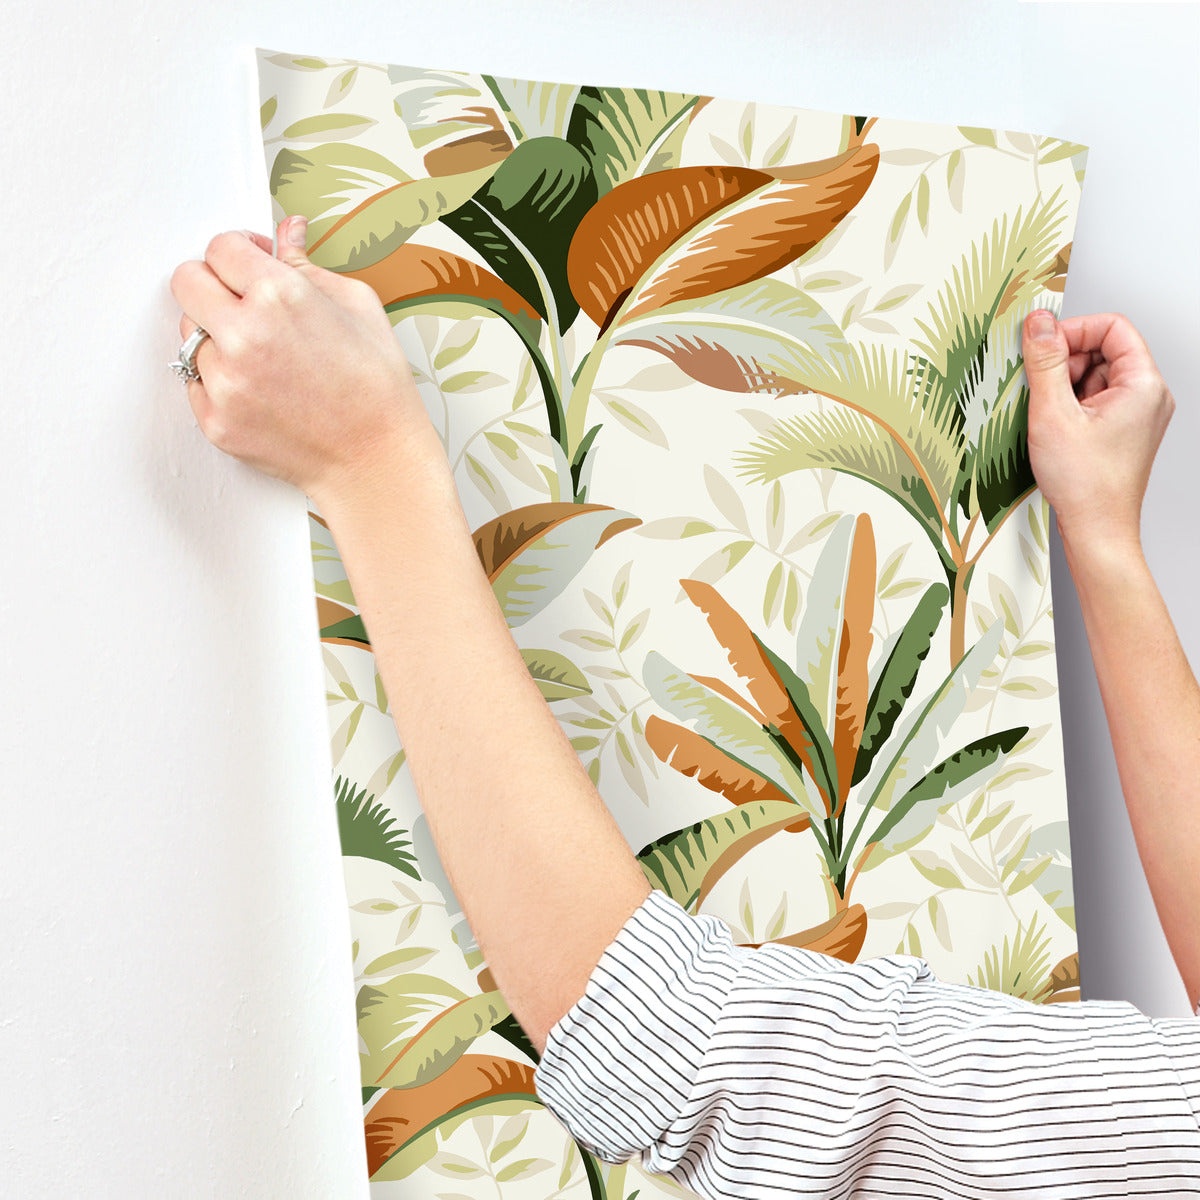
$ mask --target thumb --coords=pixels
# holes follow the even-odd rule
[[[1037,411],[1045,412],[1052,406],[1068,400],[1074,408],[1077,402],[1071,381],[1069,367],[1070,351],[1065,334],[1053,314],[1040,308],[1029,314],[1023,325],[1023,354],[1030,395],[1030,415],[1035,419]]]
[[[308,258],[306,252],[307,218],[303,216],[291,216],[284,219],[277,228],[277,245],[276,256],[280,261],[293,266],[300,266],[308,264]]]

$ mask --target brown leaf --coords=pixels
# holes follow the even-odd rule
[[[540,314],[517,292],[497,276],[467,259],[447,251],[409,241],[404,243],[376,264],[343,274],[367,282],[375,291],[384,306],[419,297],[446,297],[465,296],[498,304],[513,313],[540,319]]]
[[[688,597],[704,612],[714,636],[726,651],[729,662],[746,685],[752,699],[769,724],[773,724],[799,755],[810,775],[815,775],[812,768],[809,736],[780,678],[741,617],[711,585],[697,580],[683,579],[680,583]]]
[[[456,1111],[482,1100],[522,1096],[536,1097],[533,1066],[491,1055],[466,1054],[435,1079],[425,1084],[403,1089],[389,1089],[366,1114],[365,1125],[369,1175],[373,1175],[396,1153],[417,1136]]]
[[[643,347],[668,356],[676,366],[690,377],[708,386],[730,392],[765,393],[776,396],[799,395],[809,390],[796,381],[770,371],[765,371],[757,361],[734,353],[728,347],[698,336],[689,337],[681,334],[667,336],[659,334],[656,338],[622,337],[621,345]]]
[[[719,793],[736,805],[765,800],[794,801],[771,782],[741,763],[735,761],[694,731],[652,715],[645,723],[645,739],[658,758],[688,778],[694,778],[707,789]],[[806,815],[784,829],[794,832],[803,832],[810,824]]]
[[[765,944],[776,945],[788,945],[811,950],[851,963],[855,962],[865,941],[868,923],[865,909],[862,905],[854,904],[840,911],[827,921],[808,929],[786,937],[774,939],[769,943],[746,943],[755,948]]]
[[[465,109],[456,119],[460,121],[477,123],[487,127],[486,131],[471,134],[465,137],[434,148],[427,152],[423,161],[429,176],[438,177],[464,173],[488,166],[504,158],[513,151],[514,146],[497,113],[490,108],[478,106]]]
[[[861,513],[856,522],[843,606],[843,620],[839,654],[835,726],[833,739],[839,792],[836,814],[841,812],[846,802],[862,737],[869,698],[868,656],[873,640],[871,630],[875,602],[876,572],[875,542],[870,517]]]
[[[639,300],[621,319],[629,319],[674,302],[706,296],[764,276],[794,260],[824,238],[862,198],[878,167],[878,147],[857,146],[834,158],[768,170],[717,165],[683,167],[630,179],[602,197],[580,222],[568,252],[568,276],[575,299],[602,330],[618,306],[636,286]],[[649,280],[642,277],[673,245],[687,252],[674,254]],[[689,243],[687,233],[723,209],[730,210]]]
[[[327,598],[318,596],[316,602],[319,628],[326,628],[358,615],[350,609]]]
[[[526,547],[566,520],[586,512],[610,510],[612,506],[566,502],[543,502],[509,511],[480,526],[473,534],[476,550],[490,581],[494,581],[508,564],[514,560]],[[642,523],[639,518],[621,516],[606,527],[596,546],[601,545],[617,533]]]
[[[1045,1004],[1078,1001],[1081,994],[1081,980],[1079,970],[1079,956],[1076,952],[1060,961],[1052,970],[1046,983],[1035,998],[1035,1002]]]
[[[1073,243],[1067,243],[1058,253],[1054,262],[1051,276],[1044,286],[1048,290],[1060,293],[1064,291],[1067,274]]]

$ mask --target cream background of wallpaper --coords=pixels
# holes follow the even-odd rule
[[[1124,309],[1144,330],[1181,403],[1145,508],[1149,555],[1194,661],[1200,662],[1200,579],[1194,511],[1200,370],[1192,356],[1200,320],[1198,10],[1194,5],[1022,3],[659,0],[638,17],[636,0],[536,0],[415,6],[372,0],[338,5],[276,0],[193,10],[118,0],[100,8],[53,0],[37,9],[8,2],[3,11],[0,321],[0,545],[4,552],[0,824],[0,1189],[7,1198],[365,1197],[347,923],[328,773],[326,732],[302,498],[210,450],[165,364],[179,344],[168,274],[223,227],[264,227],[270,213],[257,131],[253,47],[502,72],[527,78],[653,86],[792,105],[1063,134],[1092,146],[1065,311]],[[1188,1012],[1135,855],[1070,581],[1057,554],[1059,661],[1085,995],[1130,1000],[1154,1016]]]

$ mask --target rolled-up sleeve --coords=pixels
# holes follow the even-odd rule
[[[588,980],[584,994],[552,1028],[534,1078],[539,1098],[584,1148],[611,1164],[639,1157],[642,1166],[708,1197],[859,1196],[999,1197],[1200,1196],[1200,1021],[1152,1021],[1126,1002],[1099,1001],[1038,1007],[1000,993],[939,981],[923,959],[898,954],[851,964],[790,946],[738,947],[722,920],[689,914],[663,892],[654,890],[618,931]]]

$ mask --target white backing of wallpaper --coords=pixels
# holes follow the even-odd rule
[[[169,270],[223,227],[264,227],[269,210],[255,115],[255,45],[561,79],[678,88],[777,103],[1059,133],[1092,146],[1065,311],[1124,310],[1144,330],[1180,404],[1145,507],[1148,553],[1193,661],[1200,662],[1200,570],[1194,512],[1200,369],[1191,354],[1200,320],[1200,234],[1193,218],[1200,188],[1199,10],[1193,5],[1020,3],[661,0],[640,17],[634,1],[513,0],[419,8],[372,0],[336,6],[300,0],[211,5],[204,13],[119,0],[100,10],[52,0],[40,9],[5,8],[4,155],[0,405],[0,501],[6,569],[0,604],[6,698],[1,726],[0,887],[5,934],[0,945],[0,1178],[9,1198],[365,1197],[345,904],[327,770],[327,742],[302,499],[211,451],[196,430],[181,389],[163,365],[178,346]],[[1085,995],[1130,1000],[1152,1015],[1184,1015],[1188,1008],[1137,863],[1071,585],[1060,555],[1056,561],[1059,663]]]

